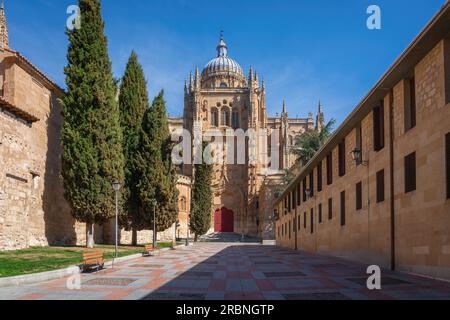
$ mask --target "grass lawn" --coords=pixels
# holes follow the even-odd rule
[[[0,252],[0,277],[8,277],[36,273],[60,269],[74,265],[78,265],[82,263],[82,252],[88,249],[84,247],[39,247],[21,250]],[[120,246],[118,252],[119,257],[122,257],[143,252],[143,246]],[[111,260],[114,255],[114,245],[96,245],[95,249],[100,249],[104,252],[105,260]],[[165,242],[163,243],[158,243],[158,247],[163,248],[171,247],[171,242]]]

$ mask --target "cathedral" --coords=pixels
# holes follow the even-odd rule
[[[294,137],[308,130],[320,130],[323,124],[322,105],[315,120],[310,112],[307,118],[289,118],[284,101],[281,114],[274,117],[267,116],[265,84],[251,67],[247,77],[239,64],[228,55],[228,47],[221,35],[216,57],[207,64],[202,71],[196,70],[184,87],[184,116],[180,118],[170,118],[169,124],[172,131],[183,129],[192,132],[200,128],[206,138],[211,130],[226,138],[231,132],[252,130],[256,136],[266,138],[246,141],[244,162],[231,164],[227,162],[214,165],[213,187],[214,199],[210,231],[239,233],[257,236],[270,240],[275,240],[273,204],[285,173],[295,161],[292,151]],[[0,164],[0,250],[10,250],[35,246],[84,244],[86,240],[86,225],[74,220],[64,196],[64,191],[61,179],[61,129],[63,117],[59,99],[65,94],[62,89],[18,51],[11,49],[3,1],[0,10]],[[187,237],[193,177],[192,165],[185,163],[179,168],[178,190],[180,194],[178,223],[175,234],[180,238]],[[108,223],[101,226],[95,226],[96,243],[112,243],[114,224]],[[270,158],[270,162],[250,162],[248,152],[250,143],[258,153]],[[173,240],[175,227],[157,234],[160,240]],[[151,231],[138,232],[138,243],[146,243],[152,238]],[[121,230],[120,239],[122,244],[131,243],[132,235],[130,231]]]
[[[221,34],[215,58],[208,62],[201,72],[196,68],[195,75],[191,73],[184,87],[184,109],[183,118],[171,118],[171,130],[182,128],[190,132],[193,140],[195,130],[201,130],[203,139],[211,142],[220,135],[222,153],[229,155],[229,137],[236,130],[248,131],[252,130],[258,138],[253,141],[253,147],[259,155],[264,154],[269,161],[252,163],[249,160],[249,141],[246,142],[245,162],[241,165],[232,160],[214,164],[213,175],[213,190],[214,200],[211,221],[211,231],[222,232],[233,232],[262,237],[262,230],[268,229],[267,222],[271,220],[271,203],[261,206],[262,199],[268,200],[265,194],[268,188],[262,188],[268,181],[276,177],[279,185],[281,175],[295,163],[295,157],[292,152],[295,137],[308,130],[322,130],[324,116],[320,102],[316,122],[310,112],[307,118],[289,118],[284,100],[281,114],[270,118],[267,113],[265,84],[251,66],[247,77],[238,62],[231,58],[228,53],[228,46]],[[182,176],[193,177],[192,166],[186,163],[181,170]],[[208,139],[213,131],[214,139]],[[262,212],[265,207],[268,212]],[[231,147],[235,149],[234,142]]]

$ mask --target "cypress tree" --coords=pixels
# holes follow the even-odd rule
[[[205,163],[197,164],[195,166],[193,193],[191,203],[190,230],[195,234],[195,241],[197,241],[199,236],[201,236],[207,233],[211,226],[211,220],[212,202],[213,198],[211,186],[212,184],[212,166]],[[206,145],[205,143],[202,148],[205,149]]]
[[[145,113],[142,127],[141,148],[138,158],[139,166],[141,174],[141,178],[138,186],[141,204],[140,213],[142,219],[148,228],[153,230],[153,202],[156,201],[156,232],[164,231],[176,222],[178,214],[178,192],[176,187],[177,179],[175,168],[171,160],[172,145],[168,122],[167,113],[164,98],[164,94],[162,91],[154,100],[150,109]]]
[[[62,133],[63,154],[62,161],[62,175],[64,180],[65,196],[71,207],[74,218],[79,221],[87,223],[90,227],[88,246],[93,245],[93,224],[103,224],[115,215],[115,201],[112,183],[116,179],[123,185],[124,176],[123,171],[122,134],[120,124],[118,104],[115,100],[115,87],[112,74],[111,65],[107,49],[107,40],[104,34],[104,25],[101,15],[101,8],[99,0],[80,0],[81,28],[66,31],[70,42],[67,56],[68,64],[65,69],[67,92],[62,102],[63,106],[64,118]]]
[[[125,159],[125,166],[124,170],[125,176],[125,183],[123,192],[125,200],[125,206],[126,218],[121,224],[128,229],[132,229],[133,233],[132,241],[133,245],[137,245],[137,231],[142,230],[145,226],[139,214],[140,201],[138,185],[140,181],[141,174],[138,164],[138,156],[141,146],[141,132],[144,115],[149,108],[147,85],[142,67],[135,52],[132,52],[127,64],[120,86],[119,104],[121,119],[121,125],[124,139],[123,148],[123,152]]]

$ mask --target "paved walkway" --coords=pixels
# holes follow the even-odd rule
[[[155,257],[144,257],[119,264],[113,269],[105,270],[94,274],[82,275],[80,290],[69,290],[66,286],[66,278],[42,284],[17,288],[0,288],[0,299],[23,299],[82,300],[115,299],[176,300],[244,300],[250,299],[289,300],[322,299],[332,300],[343,299],[450,299],[450,283],[432,280],[425,278],[386,271],[383,272],[381,291],[369,291],[366,287],[366,266],[339,259],[248,243],[213,243],[203,242],[194,246],[161,254]]]

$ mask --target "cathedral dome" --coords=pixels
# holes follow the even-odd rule
[[[243,71],[240,65],[234,60],[228,57],[228,48],[222,36],[221,37],[220,42],[217,48],[218,55],[206,65],[202,72],[202,78],[213,76],[223,73],[233,73],[238,75],[244,77]]]

